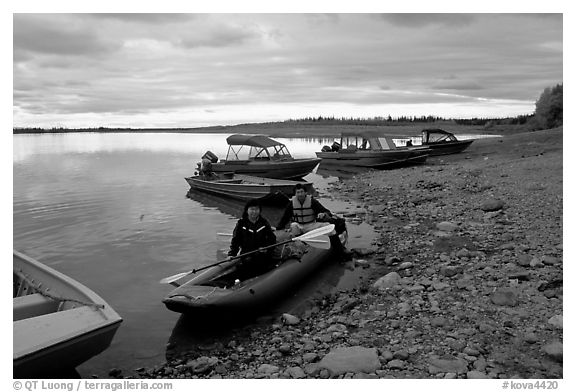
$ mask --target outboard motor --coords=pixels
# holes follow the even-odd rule
[[[336,140],[331,146],[331,150],[335,152],[339,151],[341,149],[341,145]]]
[[[213,172],[212,164],[217,162],[218,158],[215,154],[208,150],[202,157],[201,161],[198,165],[198,174],[202,179],[207,180],[214,180],[219,177]]]
[[[206,159],[212,163],[217,163],[219,158],[213,153],[211,151],[207,151],[201,158],[202,158],[202,160]]]

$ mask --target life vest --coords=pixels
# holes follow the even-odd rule
[[[302,205],[295,195],[292,197],[293,219],[295,222],[303,224],[310,223],[315,221],[315,214],[312,208],[312,200],[310,195],[307,195]]]

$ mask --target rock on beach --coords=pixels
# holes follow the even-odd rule
[[[372,373],[379,369],[381,365],[377,353],[376,349],[354,346],[353,347],[339,348],[333,350],[321,359],[318,367],[326,369],[333,375],[339,375],[347,373],[357,373],[361,372],[368,373]]]

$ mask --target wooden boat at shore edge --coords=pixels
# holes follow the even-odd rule
[[[263,135],[253,135],[235,134],[230,136],[226,139],[229,147],[226,159],[219,162],[217,157],[212,153],[208,151],[205,155],[211,156],[212,160],[212,170],[217,173],[232,172],[239,174],[244,174],[262,177],[281,179],[300,179],[312,172],[321,160],[317,158],[293,158],[285,145],[275,140]]]
[[[251,199],[264,197],[269,194],[282,193],[289,197],[295,195],[295,187],[298,183],[302,184],[308,193],[313,194],[314,190],[312,183],[304,181],[296,181],[268,178],[230,173],[220,173],[217,179],[206,180],[201,176],[186,177],[185,179],[192,190],[216,195],[233,199],[246,201]]]
[[[121,317],[99,296],[88,288],[71,278],[19,252],[13,251],[13,378],[40,378],[57,377],[64,373],[68,373],[84,362],[108,348],[122,321]]]

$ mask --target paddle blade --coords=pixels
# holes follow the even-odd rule
[[[312,239],[308,239],[300,240],[306,243],[315,248],[324,249],[330,249],[331,245],[329,237],[325,235],[323,235]]]
[[[170,284],[192,273],[190,272],[184,272],[182,273],[176,274],[162,279],[162,280],[159,281],[159,283],[164,284]]]
[[[304,241],[308,239],[312,239],[320,236],[328,234],[334,231],[335,225],[333,224],[329,224],[329,225],[318,228],[314,230],[308,232],[298,237],[296,237],[292,240],[297,240]]]

